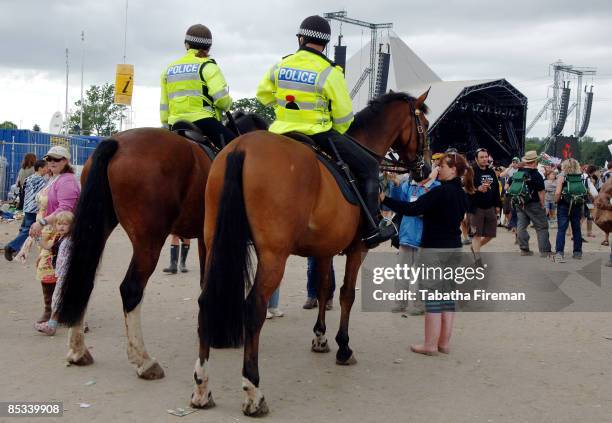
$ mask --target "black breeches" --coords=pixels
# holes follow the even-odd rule
[[[214,118],[205,118],[193,122],[202,132],[206,136],[212,140],[214,144],[220,148],[227,144],[234,139],[236,135],[224,126],[221,122]],[[220,141],[223,137],[223,142]]]
[[[310,136],[336,160],[336,157],[329,144],[331,138],[343,161],[345,161],[353,174],[357,177],[359,190],[360,190],[365,202],[369,213],[375,220],[378,213],[379,203],[379,163],[374,157],[349,138],[333,130],[326,132]]]
[[[372,179],[378,182],[379,170],[379,164],[375,158],[349,138],[335,131],[332,130],[327,132],[310,136],[336,160],[335,154],[329,145],[329,138],[333,141],[341,157],[348,165],[350,169],[360,181],[363,181]]]

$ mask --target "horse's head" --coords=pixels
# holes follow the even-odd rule
[[[426,139],[429,123],[425,115],[428,110],[424,102],[430,90],[415,98],[403,92],[395,92],[391,91],[370,101],[367,107],[358,113],[349,129],[348,134],[354,137],[362,144],[381,156],[385,156],[391,147],[398,154],[406,167],[413,168],[421,167],[423,162],[422,156],[425,149]]]
[[[400,126],[397,137],[394,141],[392,145],[393,150],[399,154],[401,160],[410,168],[417,168],[422,167],[424,150],[426,146],[429,123],[426,116],[429,108],[424,104],[430,90],[428,90],[416,99],[406,96],[405,101],[401,103],[390,112],[395,115],[394,119]]]

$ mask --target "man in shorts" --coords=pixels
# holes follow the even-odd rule
[[[473,168],[474,170],[474,185],[476,188],[476,192],[470,196],[471,204],[470,225],[473,233],[472,244],[472,250],[477,266],[482,264],[480,256],[481,247],[487,244],[492,238],[496,237],[497,223],[497,214],[499,213],[501,205],[500,192],[500,186],[495,172],[493,168],[489,166],[489,154],[487,150],[483,148],[479,148],[476,152],[476,163]]]

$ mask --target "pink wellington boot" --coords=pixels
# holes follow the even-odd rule
[[[36,323],[35,322],[34,327],[36,330],[49,336],[53,336],[56,332],[56,327],[49,325],[48,322],[43,322],[41,323]]]

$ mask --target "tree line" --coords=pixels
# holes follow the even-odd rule
[[[108,84],[100,85],[93,85],[86,91],[83,103],[79,100],[74,103],[74,108],[70,112],[68,122],[68,133],[73,134],[109,136],[119,130],[119,121],[126,118],[126,106],[114,104],[114,84]],[[230,111],[234,112],[241,111],[245,113],[256,113],[270,124],[274,119],[274,112],[272,108],[263,105],[255,98],[242,98],[234,101]],[[5,121],[0,124],[0,129],[19,129],[15,122]],[[83,113],[83,128],[80,127],[81,109]],[[35,124],[32,131],[40,131],[40,126]]]
[[[578,156],[581,163],[587,164],[591,164],[602,167],[606,161],[612,161],[608,145],[612,144],[612,139],[596,141],[593,137],[589,136],[581,137],[578,144],[579,148],[579,152]],[[527,137],[525,144],[525,151],[535,150],[539,153],[542,153],[546,142],[548,138],[544,137]]]
[[[108,83],[100,86],[93,85],[86,91],[83,106],[80,100],[74,103],[74,108],[70,114],[68,124],[69,133],[74,134],[109,136],[118,131],[119,120],[126,118],[126,106],[114,104],[114,84]],[[607,146],[612,143],[612,139],[597,141],[592,137],[586,136],[580,139],[579,145],[581,162],[602,166],[611,157]],[[242,98],[233,102],[230,112],[256,113],[270,124],[274,119],[274,113],[273,108],[262,104],[255,98]],[[541,153],[548,138],[528,137],[525,144],[525,151],[534,150]],[[0,124],[0,129],[17,129],[17,125],[9,121],[5,121]],[[80,128],[80,122],[81,108],[83,112],[83,128]],[[32,131],[40,131],[40,126],[35,124]]]

